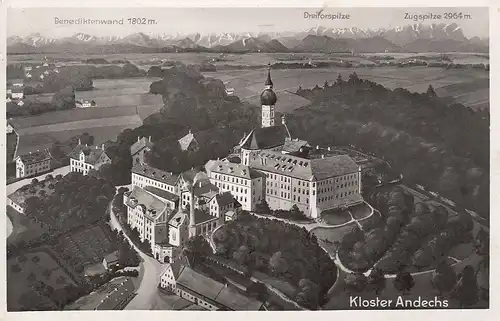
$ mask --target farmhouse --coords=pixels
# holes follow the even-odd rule
[[[253,311],[260,311],[263,307],[263,303],[259,301],[241,294],[238,290],[216,281],[194,270],[188,266],[184,265],[180,267],[172,267],[168,268],[162,276],[160,286],[171,290],[180,297],[208,310]]]
[[[74,102],[77,108],[84,108],[95,107],[96,105],[95,101],[82,100],[78,100]]]
[[[133,166],[137,165],[135,164],[145,163],[145,153],[151,151],[153,147],[153,144],[151,140],[151,136],[149,136],[149,138],[144,137],[140,138],[138,136],[137,141],[130,148],[131,155],[133,160]]]
[[[16,177],[19,178],[34,176],[41,173],[49,171],[50,169],[51,156],[49,150],[42,150],[27,154],[21,155],[15,158],[16,168]]]
[[[16,87],[12,89],[12,93],[11,95],[12,99],[22,99],[24,96],[23,88],[17,87]]]
[[[165,271],[161,274],[160,283],[160,287],[171,291],[175,293],[176,289],[176,283],[179,276],[182,270],[185,266],[189,266],[189,262],[183,254],[179,258],[175,259],[172,263],[167,263]]]
[[[14,133],[14,129],[12,125],[11,126],[10,122],[7,121],[6,132],[8,134]]]
[[[77,147],[69,154],[70,160],[70,170],[73,172],[79,172],[86,176],[91,169],[98,170],[102,165],[111,163],[111,158],[107,154],[104,147],[104,143],[102,146],[92,146],[82,145],[80,141]]]
[[[105,269],[109,270],[110,269],[115,266],[117,266],[119,262],[119,258],[118,251],[115,251],[105,256],[102,263]]]

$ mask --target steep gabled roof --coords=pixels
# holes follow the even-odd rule
[[[49,160],[51,159],[51,155],[48,149],[44,150],[18,156],[25,165],[32,164],[40,162]]]
[[[188,131],[190,132],[178,140],[181,150],[185,151],[188,150],[189,146],[193,143],[199,144],[197,139],[194,134],[190,131]]]
[[[73,150],[69,155],[70,158],[78,160],[80,159],[80,153],[83,152],[85,156],[85,163],[90,164],[94,164],[98,161],[102,154],[105,154],[109,159],[109,155],[107,155],[105,151],[98,146],[88,146],[80,144],[81,145],[76,146]]]
[[[155,168],[144,163],[136,163],[132,168],[132,173],[147,177],[152,179],[166,184],[171,186],[175,186],[180,176],[171,172],[168,172]]]
[[[130,148],[131,154],[133,156],[143,149],[145,148],[149,148],[150,150],[153,146],[153,144],[150,139],[150,138],[143,137],[132,145]]]
[[[226,206],[230,204],[234,204],[234,198],[230,192],[225,192],[221,194],[218,194],[215,196],[217,204],[220,206]]]
[[[273,148],[284,144],[287,137],[289,137],[288,133],[285,126],[281,124],[282,125],[278,125],[270,127],[257,128],[251,131],[249,135],[244,139],[240,145],[242,149],[243,148],[249,150],[260,150]]]

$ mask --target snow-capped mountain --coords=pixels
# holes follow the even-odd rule
[[[32,52],[56,50],[60,48],[70,49],[71,45],[81,48],[81,46],[114,46],[132,48],[136,47],[147,48],[148,52],[155,49],[162,48],[226,51],[236,50],[265,51],[279,52],[294,48],[309,48],[312,38],[308,38],[309,43],[303,43],[304,39],[309,36],[317,36],[340,40],[344,39],[344,44],[340,47],[352,45],[362,52],[366,46],[370,48],[384,47],[393,48],[393,44],[404,51],[407,47],[413,49],[420,44],[433,44],[428,48],[437,48],[455,50],[454,48],[478,48],[484,51],[488,51],[488,39],[480,39],[476,37],[468,39],[464,36],[461,28],[456,23],[446,24],[426,24],[419,23],[386,29],[336,28],[327,28],[320,26],[299,32],[279,32],[239,33],[227,32],[219,33],[169,34],[148,34],[140,32],[123,37],[113,36],[95,36],[82,33],[78,33],[70,37],[56,38],[45,37],[38,33],[23,37],[14,36],[7,39],[8,52]],[[341,42],[333,43],[327,40],[328,46],[337,47]],[[321,39],[314,39],[315,44]]]

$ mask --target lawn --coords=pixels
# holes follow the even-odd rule
[[[311,230],[311,232],[315,234],[319,241],[320,240],[327,240],[332,243],[333,243],[337,241],[339,242],[343,239],[344,235],[348,233],[355,226],[357,225],[354,222],[347,225],[341,227],[335,228],[318,227]]]
[[[356,205],[352,207],[349,208],[349,210],[354,218],[357,220],[363,219],[369,216],[371,212],[371,210],[369,206],[367,204],[363,203],[362,204]]]
[[[344,224],[352,220],[352,218],[348,210],[328,210],[324,212],[322,212],[321,217],[327,224],[332,225],[337,225]]]
[[[58,264],[47,250],[28,253],[12,258],[7,261],[7,274],[8,278],[7,287],[7,296],[9,299],[9,310],[18,310],[22,308],[25,301],[24,297],[30,293],[31,289],[31,285],[38,281],[43,281],[46,285],[51,286],[54,290],[65,287],[67,285],[76,285],[72,279]],[[28,306],[33,307],[32,302]]]
[[[6,141],[7,146],[6,147],[6,152],[7,162],[10,162],[14,160],[15,153],[17,141],[17,137],[16,133],[9,133],[11,134],[7,134]]]
[[[7,244],[15,244],[21,242],[27,242],[38,237],[43,233],[48,231],[47,228],[41,226],[40,224],[20,213],[10,206],[7,206],[6,212],[8,217],[12,223],[12,232],[7,239]]]

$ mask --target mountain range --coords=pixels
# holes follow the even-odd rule
[[[316,27],[300,32],[250,33],[173,34],[155,34],[135,33],[124,37],[112,36],[94,36],[82,33],[78,33],[69,37],[57,38],[45,37],[38,33],[25,37],[14,36],[7,38],[7,50],[8,54],[33,53],[70,52],[97,53],[122,53],[137,52],[141,53],[197,51],[218,52],[346,52],[354,51],[359,52],[489,52],[489,39],[483,39],[475,37],[469,39],[464,36],[461,28],[456,24],[434,24],[428,25],[419,23],[388,29],[332,28]]]

